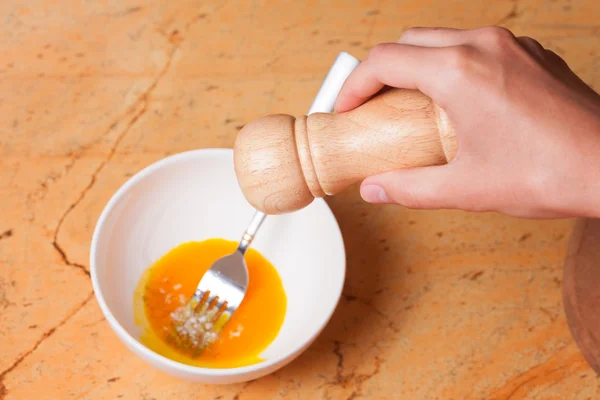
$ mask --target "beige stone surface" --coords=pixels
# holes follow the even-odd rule
[[[110,196],[132,174],[168,154],[204,147],[231,147],[241,124],[270,112],[304,114],[336,54],[345,49],[361,59],[378,42],[395,40],[406,27],[432,25],[468,28],[497,23],[534,38],[563,56],[576,72],[596,89],[600,89],[600,8],[595,0],[470,0],[281,2],[271,1],[0,1],[0,287],[0,399],[66,398],[149,399],[193,398],[204,399],[600,399],[600,382],[580,354],[569,333],[561,304],[561,270],[572,221],[528,221],[497,215],[439,211],[410,211],[400,207],[366,205],[354,187],[328,200],[342,228],[348,252],[348,274],[343,299],[323,334],[299,359],[271,376],[247,384],[214,387],[178,381],[152,368],[127,351],[106,323],[94,299],[88,272],[89,244],[96,220]]]

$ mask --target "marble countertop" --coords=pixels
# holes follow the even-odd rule
[[[240,1],[166,1],[65,2],[43,0],[35,2],[1,2],[0,7],[0,226],[0,399],[55,398],[165,399],[178,398],[223,399],[591,399],[600,397],[600,382],[579,352],[567,326],[561,302],[562,267],[572,222],[521,220],[498,215],[440,211],[412,211],[399,207],[365,205],[355,186],[328,200],[340,224],[347,248],[348,266],[344,295],[331,321],[315,343],[292,364],[267,377],[246,384],[212,386],[183,382],[157,371],[127,350],[108,326],[93,295],[88,268],[91,235],[99,215],[110,196],[132,174],[167,155],[196,148],[232,146],[238,129],[246,122],[269,113],[305,114],[337,52],[345,50],[362,59],[376,43],[396,40],[406,27],[432,25],[468,28],[499,23],[520,35],[530,35],[565,58],[579,75],[598,91],[600,84],[600,8],[595,0],[411,1],[312,2]]]

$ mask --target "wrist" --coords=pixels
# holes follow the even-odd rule
[[[564,185],[558,188],[557,198],[560,199],[559,209],[565,216],[574,217],[600,218],[600,116],[593,118],[592,123],[584,127],[578,124],[573,127],[579,131],[584,128],[586,135],[573,135],[582,139],[574,151],[573,155],[563,157],[563,161],[571,164],[566,169],[567,173],[563,179]]]

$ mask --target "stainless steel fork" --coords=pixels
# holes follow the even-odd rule
[[[244,257],[246,250],[251,244],[257,232],[267,215],[257,210],[243,234],[236,251],[217,260],[204,275],[198,285],[192,298],[184,305],[171,314],[174,324],[176,335],[172,339],[178,342],[179,346],[190,349],[196,354],[213,341],[217,339],[219,332],[231,317],[243,300],[248,284],[248,272]]]
[[[243,235],[238,247],[235,252],[216,261],[200,282],[193,296],[187,304],[172,314],[179,340],[184,339],[198,351],[217,338],[218,333],[241,303],[244,297],[248,282],[248,274],[244,258],[245,251],[250,245],[266,215],[257,211]],[[331,112],[339,92],[345,80],[354,68],[359,64],[359,60],[347,53],[341,51],[327,75],[309,110],[308,115],[317,112]]]

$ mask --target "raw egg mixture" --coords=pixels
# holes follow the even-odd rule
[[[140,339],[150,349],[166,357],[179,362],[195,366],[217,368],[231,368],[254,364],[262,361],[260,355],[276,337],[283,323],[286,310],[287,300],[280,277],[272,264],[255,249],[249,248],[246,252],[245,258],[249,275],[249,284],[243,301],[219,333],[218,338],[197,354],[182,351],[168,339],[173,326],[172,313],[189,301],[203,275],[217,259],[236,250],[239,243],[222,239],[211,239],[200,242],[190,242],[179,245],[161,258],[144,273],[139,283],[134,296],[134,315],[136,324],[142,328],[143,332]]]

